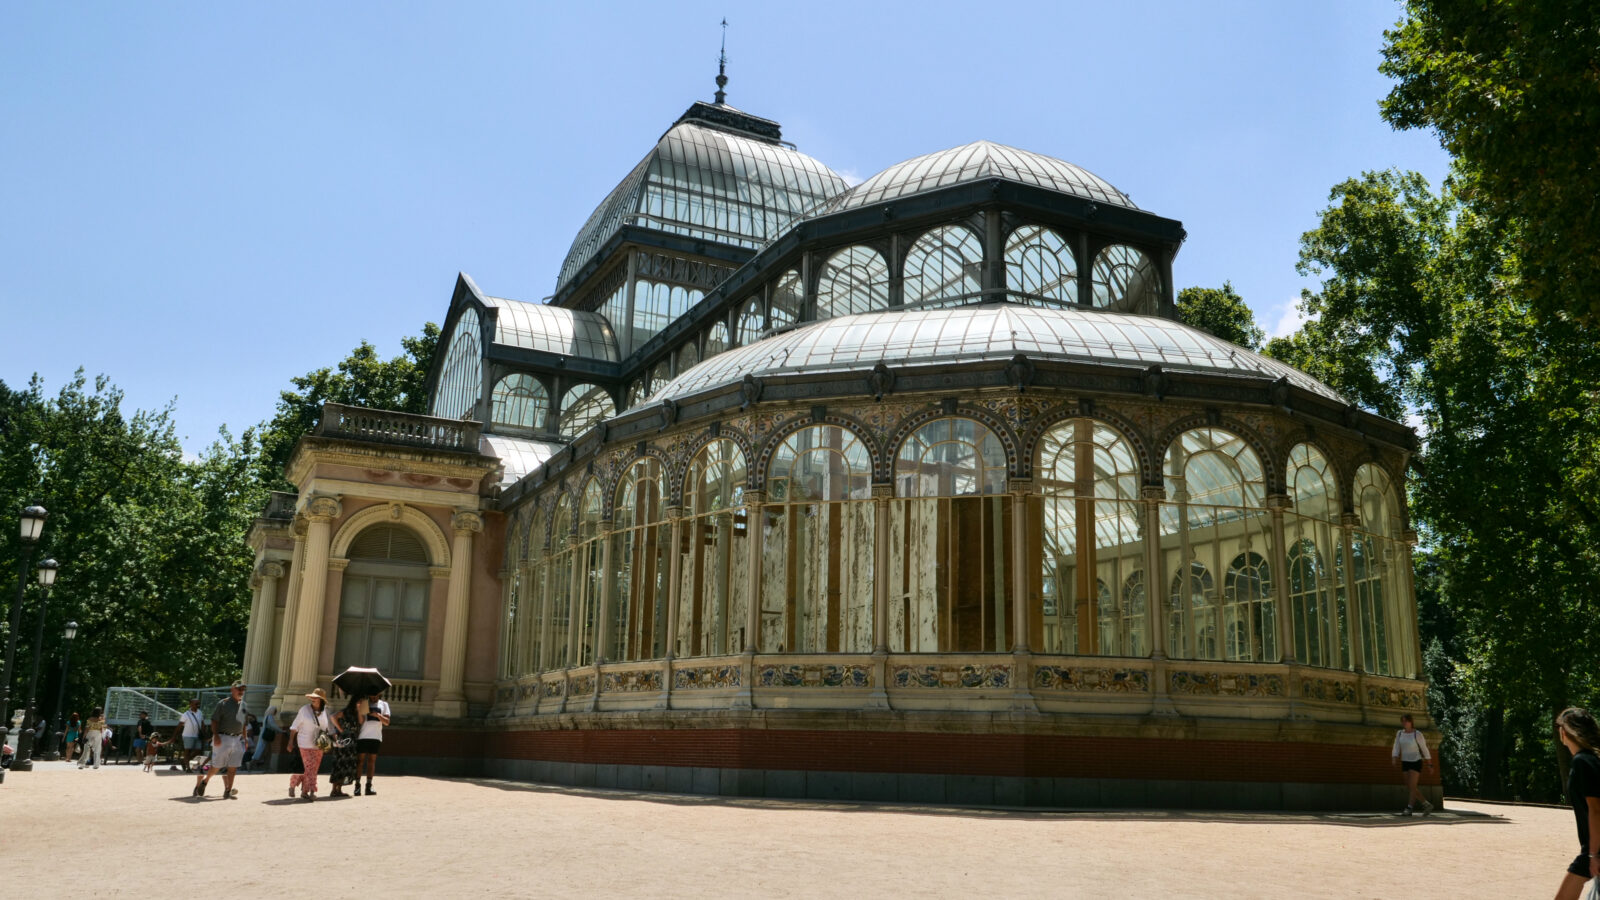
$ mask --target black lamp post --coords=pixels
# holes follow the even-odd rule
[[[19,737],[12,769],[16,771],[32,771],[31,755],[36,737],[36,712],[37,686],[44,628],[49,592],[55,580],[58,564],[54,559],[45,559],[38,564],[38,578],[42,589],[33,648],[30,680],[28,689],[24,728]]]
[[[0,743],[4,743],[8,736],[10,717],[10,694],[17,632],[20,626],[21,613],[28,570],[30,566],[34,548],[42,531],[47,512],[42,506],[33,505],[22,510],[20,526],[21,550],[19,557],[18,581],[15,601],[11,610],[3,670],[0,674]],[[0,768],[0,784],[5,780],[5,769]]]
[[[63,634],[64,642],[60,678],[58,686],[58,695],[55,705],[55,721],[53,750],[46,757],[51,760],[60,760],[65,749],[64,714],[64,693],[69,667],[71,646],[80,625],[74,621],[70,621],[66,624]]]

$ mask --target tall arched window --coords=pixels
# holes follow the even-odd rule
[[[606,659],[635,661],[664,657],[666,648],[666,608],[669,580],[670,532],[665,520],[665,498],[660,461],[652,457],[643,457],[632,464],[623,474],[617,492],[613,516],[613,569],[617,581]]]
[[[1029,569],[1041,572],[1043,609],[1030,612],[1030,643],[1048,653],[1098,655],[1143,656],[1149,653],[1143,614],[1142,570],[1144,557],[1138,461],[1130,443],[1112,427],[1088,418],[1066,420],[1047,431],[1040,444],[1039,501],[1031,516],[1042,539],[1036,550],[1041,555]],[[1137,581],[1138,589],[1115,599],[1109,585],[1131,586]],[[1136,600],[1141,607],[1138,618],[1123,604]]]
[[[520,629],[521,620],[526,617],[526,611],[522,607],[524,600],[524,545],[525,531],[520,526],[520,516],[508,526],[505,552],[507,575],[502,583],[503,601],[500,634],[500,655],[498,665],[498,677],[504,679],[518,674],[515,664],[520,654],[523,635]]]
[[[773,286],[770,320],[770,328],[778,328],[793,324],[799,321],[803,307],[804,295],[804,287],[799,271],[791,270],[784,273]]]
[[[542,654],[545,638],[545,624],[548,614],[547,601],[550,591],[550,557],[548,517],[544,509],[533,509],[533,519],[528,538],[528,574],[523,602],[519,604],[519,654],[515,664],[518,674],[538,673],[545,663]]]
[[[1024,225],[1013,230],[1007,239],[1005,253],[1008,293],[1021,296],[1026,302],[1047,305],[1068,305],[1077,303],[1076,260],[1064,238],[1054,230],[1039,225]]]
[[[1126,245],[1113,245],[1105,248],[1096,256],[1092,270],[1093,306],[1100,308],[1111,308],[1119,311],[1149,314],[1157,311],[1162,293],[1159,273],[1150,258],[1141,251]]]
[[[737,340],[740,346],[745,346],[757,341],[765,330],[765,320],[760,299],[751,299],[742,306],[739,319]]]
[[[643,402],[649,392],[649,376],[645,375],[629,384],[626,398],[627,408],[631,409],[636,407]]]
[[[889,306],[889,270],[883,256],[876,250],[863,246],[852,246],[836,252],[826,260],[821,269],[817,290],[817,318],[822,319],[883,309]]]
[[[1161,506],[1162,545],[1167,571],[1175,573],[1168,615],[1169,655],[1175,658],[1213,659],[1232,658],[1271,662],[1279,658],[1276,636],[1276,605],[1271,588],[1272,528],[1264,503],[1264,477],[1260,459],[1242,438],[1220,428],[1199,428],[1181,434],[1168,449],[1164,466],[1169,499]],[[1213,572],[1225,573],[1223,594],[1214,591]],[[1235,633],[1244,635],[1237,643],[1229,643]],[[1237,570],[1233,564],[1244,557]],[[1259,558],[1258,566],[1248,554]]]
[[[605,583],[603,563],[603,536],[602,521],[603,495],[598,479],[590,478],[585,486],[578,509],[578,541],[574,557],[574,602],[579,630],[576,643],[575,666],[593,665],[597,659],[599,617]]]
[[[573,556],[575,551],[570,540],[573,517],[570,496],[564,493],[558,500],[551,532],[551,562],[548,578],[548,614],[543,625],[543,664],[541,670],[561,669],[569,665],[571,632]]]
[[[1409,648],[1415,643],[1405,605],[1400,601],[1407,584],[1395,563],[1403,558],[1397,539],[1400,528],[1399,508],[1389,477],[1381,467],[1368,463],[1357,469],[1352,492],[1359,524],[1351,535],[1351,580],[1358,606],[1362,632],[1362,651],[1365,669],[1373,674],[1415,677],[1416,667]]]
[[[928,422],[907,438],[899,450],[895,468],[896,499],[891,508],[891,555],[887,563],[890,597],[890,650],[906,652],[1001,652],[1011,649],[1015,610],[1011,601],[1008,554],[1011,543],[1011,497],[1006,493],[1007,455],[998,437],[982,424],[968,418],[950,417]]]
[[[774,453],[767,469],[768,504],[763,507],[764,524],[760,630],[760,651],[803,653],[845,652],[866,653],[873,649],[873,599],[874,513],[871,498],[871,457],[854,433],[833,425],[812,425],[790,434]]]
[[[476,310],[468,306],[459,316],[447,347],[441,373],[434,397],[432,415],[444,418],[457,419],[472,414],[482,391],[481,324]]]
[[[700,359],[695,342],[691,341],[682,346],[679,351],[676,371],[680,375],[697,365]]]
[[[334,661],[335,667],[370,666],[403,678],[422,678],[428,624],[429,560],[425,546],[416,533],[401,525],[380,524],[368,527],[353,539],[346,553],[350,562],[342,582]]]
[[[975,301],[981,297],[982,247],[977,235],[970,229],[962,226],[943,226],[931,230],[920,236],[907,253],[903,270],[903,301],[905,305],[923,304],[932,306],[946,300],[950,305]]]
[[[717,438],[700,450],[692,460],[685,483],[687,517],[683,528],[684,544],[677,550],[682,554],[676,656],[709,656],[742,652],[747,643],[749,562],[748,515],[743,501],[748,469],[742,451],[730,440]]]
[[[492,421],[496,424],[531,429],[543,429],[549,408],[548,394],[542,384],[532,376],[524,373],[516,373],[503,377],[496,385],[492,394]]]
[[[647,393],[647,400],[649,395],[653,395],[667,385],[671,379],[668,362],[664,360],[655,365],[650,371]]]
[[[1295,660],[1307,665],[1349,669],[1352,665],[1349,643],[1347,599],[1340,561],[1342,552],[1338,521],[1340,509],[1337,481],[1324,454],[1312,444],[1301,443],[1289,453],[1287,484],[1293,507],[1285,513],[1285,537],[1288,548],[1288,597],[1292,608]]]
[[[727,327],[723,322],[717,321],[706,331],[704,358],[708,359],[727,350],[729,345],[729,339]]]
[[[577,437],[602,420],[614,416],[616,412],[610,394],[601,386],[590,384],[580,384],[568,389],[563,396],[560,417],[560,434],[569,438]]]

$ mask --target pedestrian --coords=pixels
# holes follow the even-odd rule
[[[106,725],[101,707],[94,707],[85,725],[84,744],[83,751],[78,763],[78,768],[83,769],[92,759],[95,770],[99,768],[104,750],[103,740],[106,730]]]
[[[246,685],[239,680],[230,685],[229,696],[218,702],[211,716],[212,737],[210,771],[199,779],[194,792],[195,797],[204,797],[210,778],[219,773],[223,776],[225,799],[237,799],[237,789],[233,786],[238,767],[242,764],[245,753],[245,728],[248,716],[243,700]]]
[[[72,713],[66,726],[65,737],[66,750],[63,761],[72,762],[77,753],[81,735],[82,724],[78,713]]]
[[[150,720],[148,711],[141,710],[135,727],[133,743],[133,758],[136,763],[144,761],[146,756],[145,751],[151,736],[154,732],[154,723]]]
[[[1586,883],[1593,878],[1600,878],[1600,758],[1596,755],[1600,748],[1600,725],[1586,708],[1567,708],[1558,715],[1556,722],[1557,735],[1562,744],[1573,754],[1567,779],[1566,792],[1574,812],[1579,840],[1579,852],[1567,869],[1555,900],[1577,900]]]
[[[357,740],[358,761],[357,778],[364,772],[366,779],[365,793],[370,796],[374,794],[372,781],[374,776],[376,760],[381,750],[383,727],[391,722],[390,707],[377,692],[368,698],[368,710],[366,719],[361,725]],[[363,791],[358,783],[354,793],[359,796]]]
[[[245,725],[246,753],[241,768],[248,770],[256,748],[260,740],[261,726],[254,714],[247,714],[246,727]]]
[[[329,798],[347,796],[342,789],[344,785],[356,783],[359,776],[356,737],[366,716],[367,699],[352,696],[345,707],[336,718],[334,724],[338,734],[334,739],[330,777],[333,787]]]
[[[310,701],[300,708],[290,728],[289,735],[290,746],[298,749],[303,763],[303,772],[291,776],[289,787],[289,797],[294,799],[296,787],[301,788],[301,799],[306,802],[314,801],[317,790],[317,776],[323,753],[318,743],[324,732],[333,730],[326,708],[327,698],[322,688],[317,688],[305,695]]]
[[[256,743],[251,762],[252,768],[259,768],[265,752],[270,745],[274,743],[281,730],[281,725],[279,721],[279,709],[277,705],[270,705],[263,715],[261,722],[261,731],[260,738]]]
[[[1420,805],[1424,816],[1432,812],[1433,806],[1419,791],[1418,784],[1421,773],[1425,765],[1431,772],[1432,761],[1424,736],[1415,727],[1413,715],[1404,713],[1401,718],[1402,728],[1397,732],[1392,749],[1392,765],[1397,765],[1401,768],[1405,785],[1408,791],[1405,806],[1400,815],[1411,816],[1415,805]]]
[[[195,754],[201,750],[201,741],[203,721],[199,698],[190,698],[188,708],[180,717],[183,759],[181,765],[182,770],[186,772],[190,771],[191,762]],[[175,763],[171,768],[176,769],[181,767]]]

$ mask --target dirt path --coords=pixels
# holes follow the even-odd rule
[[[378,796],[300,804],[288,800],[283,775],[241,775],[239,800],[222,800],[219,779],[203,802],[189,797],[193,777],[120,765],[85,771],[46,762],[31,773],[9,773],[0,791],[0,871],[11,886],[97,882],[116,896],[169,894],[180,879],[209,895],[256,897],[289,890],[297,864],[324,865],[331,896],[357,896],[335,866],[357,848],[372,848],[382,888],[371,897],[971,897],[984,896],[1295,898],[1540,897],[1552,896],[1576,842],[1571,813],[1560,809],[1460,804],[1460,812],[1406,819],[1397,816],[976,810],[924,806],[726,799],[575,789],[482,780],[378,778]]]

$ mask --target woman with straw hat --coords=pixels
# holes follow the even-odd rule
[[[294,798],[297,785],[301,790],[301,799],[306,802],[314,801],[317,790],[317,776],[324,751],[317,744],[323,732],[333,731],[326,707],[328,702],[325,692],[319,687],[305,695],[310,701],[301,707],[294,720],[289,733],[289,746],[298,748],[303,764],[303,773],[292,774],[288,790],[289,797]]]

